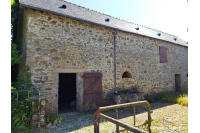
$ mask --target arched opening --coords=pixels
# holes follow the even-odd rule
[[[126,71],[126,72],[123,73],[122,78],[131,78],[130,74]]]
[[[133,75],[130,69],[126,69],[122,71],[121,74],[121,80],[130,81],[134,80],[133,79]]]

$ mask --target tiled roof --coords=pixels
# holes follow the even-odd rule
[[[105,14],[95,11],[73,4],[72,3],[60,0],[19,0],[20,5],[26,7],[42,11],[44,11],[74,19],[83,21],[110,28],[115,29],[116,29],[127,32],[137,34],[162,40],[170,42],[184,46],[188,46],[187,42],[183,40],[177,36],[166,33],[153,29],[122,20]],[[58,8],[62,6],[62,5],[66,5],[66,9],[62,8]],[[109,19],[109,22],[106,22],[105,19]],[[135,29],[139,28],[139,30]],[[160,37],[159,35],[160,32]]]

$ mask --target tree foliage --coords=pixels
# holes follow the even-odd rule
[[[17,79],[17,81],[14,85],[14,86],[16,89],[17,90],[31,90],[32,85],[31,76],[31,70],[29,66],[26,66],[25,68],[25,72],[23,73],[19,73]]]
[[[17,30],[18,16],[19,4],[18,0],[11,0],[11,64],[12,66],[16,64],[20,63],[21,59],[22,59],[22,55],[20,55],[18,50],[17,47],[16,41],[17,35]]]
[[[32,127],[31,126],[32,115],[37,113],[39,112],[32,109],[38,109],[38,101],[35,101],[35,103],[33,107],[31,100],[30,102],[30,97],[34,95],[34,91],[30,91],[29,96],[27,91],[21,92],[17,92],[17,90],[32,90],[31,73],[30,67],[27,66],[24,73],[19,73],[18,75],[17,82],[11,84],[15,87],[11,87],[11,101],[13,102],[11,105],[11,128],[12,132],[31,132],[29,131]],[[25,102],[20,102],[18,103],[15,101],[23,101]],[[35,89],[40,89],[38,88],[37,88]]]
[[[11,43],[11,65],[17,64],[20,63],[21,59],[22,59],[22,55],[20,55],[18,50],[17,49],[17,45],[13,43]]]
[[[26,67],[24,73],[19,73],[17,76],[17,80],[14,84],[12,81],[11,94],[11,102],[12,100],[11,107],[11,130],[14,132],[28,132],[28,131],[31,127],[31,120],[33,113],[32,107],[32,103],[30,100],[29,96],[33,96],[33,92],[30,92],[28,97],[26,92],[18,92],[15,90],[30,90],[31,88],[31,75],[30,68],[28,67]],[[19,1],[17,0],[11,0],[11,65],[14,69],[16,68],[16,64],[20,63],[21,59],[22,59],[22,55],[20,55],[18,50],[17,35],[18,16],[19,10]],[[17,73],[13,70],[12,68],[12,73]],[[15,101],[26,101],[24,102],[17,102]]]
[[[14,27],[14,30],[17,25],[18,12],[19,8],[19,4],[18,0],[11,0],[11,32],[12,36],[11,36],[13,39],[13,33],[14,33],[13,29]]]

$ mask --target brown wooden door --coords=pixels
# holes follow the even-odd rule
[[[102,74],[100,72],[96,72],[94,73],[85,73],[83,77],[84,77],[84,110],[86,111],[96,109],[101,106],[102,106]]]

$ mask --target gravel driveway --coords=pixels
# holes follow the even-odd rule
[[[188,131],[188,107],[177,104],[154,102],[156,103],[151,103],[151,107],[153,112],[151,116],[153,120],[151,128],[153,133],[169,132],[172,133],[172,132],[177,133],[177,132],[182,133],[187,133]],[[54,128],[41,130],[40,132],[57,133],[93,133],[94,128],[93,123],[93,115],[95,111],[91,111],[91,112],[82,113],[76,112],[74,112],[59,114],[64,116],[63,123],[58,125]],[[132,108],[128,107],[128,108],[119,109],[119,120],[127,124],[132,125],[133,125],[133,118],[132,114],[133,114]],[[114,132],[116,128],[117,127],[113,124],[104,120],[101,120],[100,127],[100,132],[103,133]],[[145,112],[145,108],[142,108],[144,109],[136,110],[136,125],[142,124],[146,119],[147,121],[147,112]],[[103,112],[105,114],[114,118],[115,118],[115,110],[112,110]],[[146,130],[146,128],[144,127],[140,129],[142,129]]]

